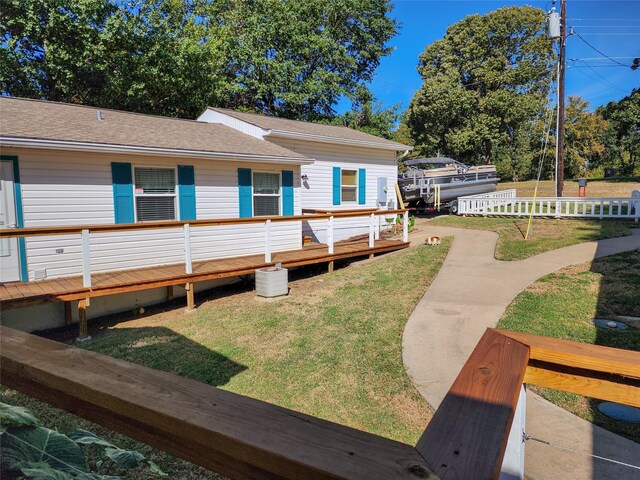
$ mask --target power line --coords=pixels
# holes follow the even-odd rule
[[[579,57],[574,58],[568,58],[567,60],[571,61],[582,60],[605,60],[605,58],[599,57]],[[638,57],[636,56],[611,56],[613,57],[608,57],[608,59],[633,59]]]
[[[626,65],[610,57],[606,54],[601,51],[586,40],[578,33],[575,33],[576,36],[582,40],[585,44],[598,53],[604,57],[610,60],[615,63],[623,66],[630,67],[630,65]]]
[[[640,36],[640,33],[586,33],[583,35],[588,36]]]
[[[640,18],[574,18],[568,17],[567,20],[580,21],[640,21]]]
[[[599,77],[601,78],[603,82],[612,88],[613,88],[619,91],[626,93],[629,91],[625,89],[623,89],[613,84],[594,69],[592,67],[585,63],[585,65]]]
[[[605,28],[609,29],[614,28],[640,28],[640,24],[636,25],[585,25],[579,24],[581,25],[575,25],[576,27],[583,28]]]

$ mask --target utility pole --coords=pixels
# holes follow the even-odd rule
[[[556,187],[558,197],[563,197],[564,167],[564,142],[565,104],[565,69],[566,57],[565,53],[566,43],[566,0],[561,0],[560,23],[561,28],[560,39],[559,71],[558,76],[558,113],[556,142],[557,144],[557,164]]]

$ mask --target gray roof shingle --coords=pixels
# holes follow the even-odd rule
[[[308,158],[270,142],[260,140],[223,125],[120,111],[63,103],[8,97],[0,97],[0,136],[4,137],[72,142],[86,142],[94,144],[157,148],[165,149],[271,157],[281,157],[288,160],[297,159],[308,162]],[[102,113],[102,121],[98,117],[98,112]]]
[[[412,147],[343,126],[321,124],[250,113],[241,112],[229,109],[209,107],[211,110],[228,115],[258,127],[268,130],[316,136],[356,142],[371,143],[384,147],[391,148],[395,147],[396,150],[401,151],[413,148]]]

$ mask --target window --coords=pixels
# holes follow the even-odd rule
[[[175,169],[171,168],[139,167],[134,167],[135,197],[136,218],[138,222],[153,221],[172,220],[176,220],[176,184]]]
[[[276,173],[254,172],[253,177],[253,208],[254,216],[276,216],[280,215],[280,174]]]
[[[357,170],[344,170],[344,168],[341,172],[341,196],[342,202],[356,202],[357,198]]]

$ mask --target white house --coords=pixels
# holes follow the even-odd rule
[[[306,210],[334,211],[369,208],[396,208],[397,203],[394,185],[397,180],[397,157],[399,152],[403,153],[412,148],[389,140],[341,126],[318,124],[253,114],[218,108],[208,108],[197,120],[223,124],[264,141],[281,146],[289,150],[313,159],[314,163],[301,165],[301,185],[300,196],[302,208]],[[341,219],[336,222],[335,240],[341,240],[366,232],[369,224],[365,218],[357,219]],[[322,222],[303,222],[303,234],[313,236],[314,240],[326,242],[326,230]]]
[[[60,103],[4,97],[0,99],[1,197],[0,228],[25,227],[55,227],[159,221],[301,215],[304,209],[348,209],[395,205],[396,154],[408,147],[346,128],[279,119],[210,108],[196,121],[145,115]],[[0,283],[69,277],[82,274],[82,247],[78,234],[0,239]],[[91,268],[93,273],[183,262],[183,239],[180,231],[165,229],[91,234]],[[254,254],[264,251],[264,228],[257,224],[193,228],[190,247],[194,261]],[[295,221],[273,223],[271,241],[273,251],[301,249],[303,233],[324,241],[324,226]],[[164,300],[160,293],[148,292],[93,302],[92,316]],[[352,222],[336,226],[336,240],[365,232],[369,222],[363,220],[362,229]],[[61,316],[49,306],[39,306],[53,317]],[[3,322],[16,312],[3,314]]]

